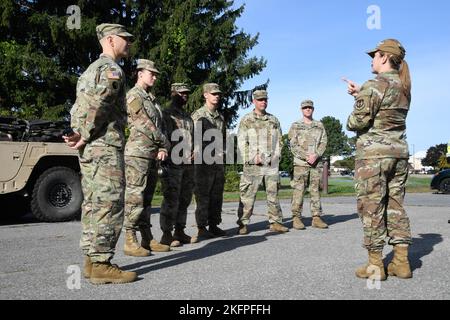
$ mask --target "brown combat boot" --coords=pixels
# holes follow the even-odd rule
[[[89,256],[85,256],[84,266],[83,273],[84,278],[89,279],[91,275],[92,269],[92,263]]]
[[[163,245],[171,247],[177,247],[181,246],[181,242],[173,238],[172,233],[171,231],[164,231],[160,241],[160,245]]]
[[[412,274],[410,266],[408,259],[408,245],[400,245],[394,245],[394,256],[392,260],[389,264],[387,269],[390,276],[395,276],[402,279],[407,279],[412,278]]]
[[[246,225],[240,225],[238,231],[238,235],[245,235],[249,234],[249,233],[248,229]]]
[[[314,216],[313,219],[312,223],[312,227],[322,229],[327,229],[328,227],[328,225],[322,220],[320,216]]]
[[[176,228],[173,236],[174,240],[180,241],[179,242],[182,244],[190,244],[192,239],[191,237],[186,234],[185,235],[184,229],[179,228],[181,229]]]
[[[126,230],[125,238],[124,251],[125,255],[137,257],[145,257],[150,256],[150,251],[140,246],[137,239],[135,230]]]
[[[283,225],[279,223],[271,223],[270,226],[270,231],[281,233],[284,233],[289,232],[289,229]]]
[[[372,277],[376,278],[377,276],[381,277],[378,280],[383,281],[387,279],[382,259],[382,251],[368,251],[369,259],[369,263],[364,266],[358,268],[355,273],[358,278],[366,279]],[[376,280],[378,279],[373,279]]]
[[[97,285],[102,284],[106,284],[110,283],[117,284],[129,283],[135,281],[137,277],[137,273],[133,272],[122,271],[119,267],[115,265],[111,265],[108,261],[104,263],[92,263],[92,269],[91,276],[89,280],[92,284],[96,284]]]
[[[296,230],[304,230],[305,228],[305,226],[302,221],[300,217],[294,217],[293,220],[293,228]]]
[[[223,237],[227,235],[227,233],[216,225],[212,225],[210,226],[209,227],[209,233],[210,233],[216,237]]]
[[[157,240],[154,239],[152,234],[150,228],[140,228],[141,238],[142,236],[141,245],[142,247],[148,250],[155,252],[168,252],[170,251],[170,247],[165,245],[160,244]]]

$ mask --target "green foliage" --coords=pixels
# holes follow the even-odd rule
[[[331,116],[327,116],[321,120],[327,132],[328,140],[327,148],[323,156],[329,158],[332,156],[336,156],[346,154],[344,155],[349,155],[352,151],[349,145],[348,141],[349,139],[343,131],[343,127],[339,120]]]
[[[235,192],[239,191],[240,177],[234,166],[228,166],[226,167],[225,180],[225,184],[224,191],[227,192]]]
[[[291,174],[293,173],[293,165],[294,159],[290,149],[289,138],[287,134],[283,136],[283,144],[281,154],[280,167],[280,171],[285,171]]]
[[[450,169],[450,163],[448,161],[448,157],[447,159],[446,155],[442,155],[439,159],[438,164],[438,168],[441,169]]]
[[[158,196],[162,196],[163,195],[162,190],[161,179],[158,179],[157,183],[155,188],[154,195]]]
[[[438,168],[440,164],[440,159],[441,157],[446,155],[447,151],[447,144],[439,144],[428,149],[426,157],[422,160],[422,165],[425,166],[430,166],[436,168]]]
[[[335,167],[344,168],[352,170],[356,169],[355,168],[355,159],[354,157],[350,157],[343,160],[336,161],[334,164]]]
[[[174,82],[188,82],[193,90],[189,103],[190,111],[203,106],[202,85],[207,82],[218,82],[224,94],[222,110],[230,126],[236,120],[238,107],[249,107],[251,100],[251,90],[237,92],[244,81],[260,73],[267,63],[263,58],[249,57],[248,53],[257,43],[258,35],[252,37],[236,27],[236,20],[243,14],[244,6],[233,8],[233,1],[217,0],[144,0],[140,1],[122,0],[100,1],[72,0],[51,1],[47,0],[21,1],[16,0],[2,0],[0,4],[0,66],[0,114],[18,116],[26,118],[48,118],[55,119],[67,116],[75,97],[76,82],[80,74],[98,57],[100,50],[95,30],[96,25],[107,22],[123,24],[136,37],[131,49],[131,58],[124,61],[123,68],[127,75],[128,87],[133,87],[135,79],[132,75],[136,58],[147,58],[155,61],[161,73],[153,90],[163,106],[170,98],[170,84]],[[78,5],[81,10],[81,29],[67,29],[66,24],[69,17],[65,11],[71,5]]]

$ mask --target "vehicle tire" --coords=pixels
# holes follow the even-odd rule
[[[71,169],[66,167],[55,167],[47,170],[42,173],[34,185],[31,203],[31,208],[32,212],[39,220],[49,222],[57,222],[73,220],[79,217],[81,205],[83,200],[80,177],[78,173]]]
[[[439,185],[439,190],[444,193],[450,194],[450,178],[446,178],[442,180]]]

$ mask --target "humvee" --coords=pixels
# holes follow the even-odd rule
[[[67,221],[78,217],[83,199],[80,178],[80,170],[78,160],[78,152],[69,148],[59,136],[58,142],[45,142],[15,141],[12,135],[4,132],[0,140],[0,199],[14,196],[18,201],[29,202],[31,211],[35,217],[42,221],[51,222]],[[7,214],[4,206],[0,212]],[[11,207],[10,211],[15,209]]]

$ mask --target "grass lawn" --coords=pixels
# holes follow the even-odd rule
[[[323,197],[352,196],[355,196],[354,185],[354,181],[352,177],[331,177],[329,180],[329,193],[326,195],[322,194]],[[410,176],[407,183],[407,193],[419,193],[430,192],[430,184],[432,177],[430,176]],[[282,185],[279,193],[280,199],[290,199],[292,196],[292,190],[290,186],[290,178],[282,178],[281,183]],[[224,202],[234,202],[239,201],[239,192],[224,192]],[[153,206],[160,206],[163,197],[155,195],[153,202]],[[257,200],[265,200],[266,196],[264,191],[259,191],[257,195]],[[307,198],[309,195],[307,192]]]

